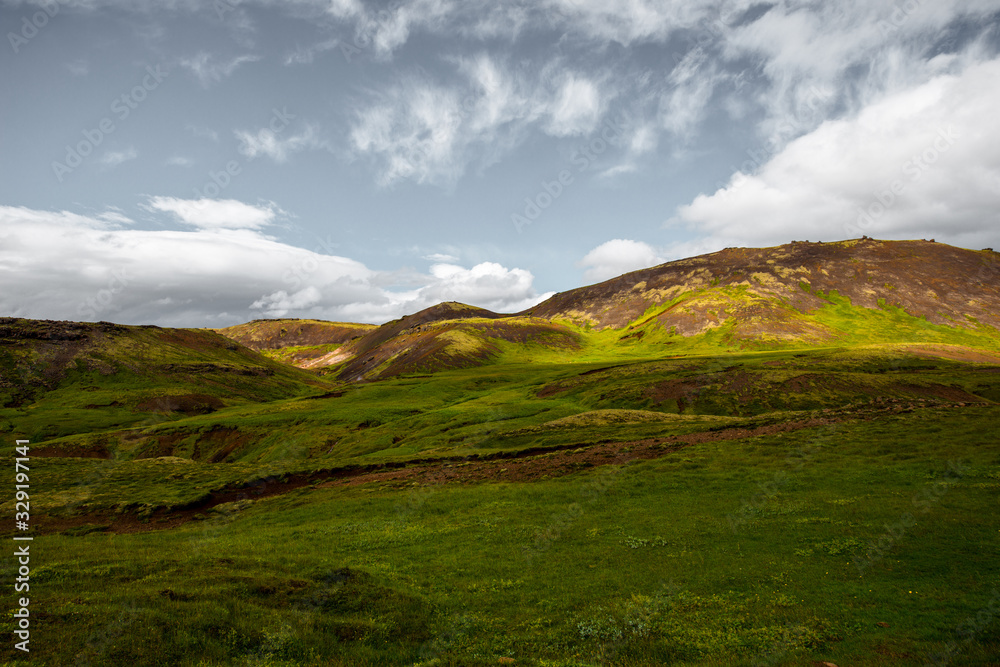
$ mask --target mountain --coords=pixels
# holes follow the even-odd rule
[[[732,248],[637,271],[597,284],[558,294],[521,314],[613,329],[633,328],[653,322],[662,329],[673,329],[688,337],[733,322],[735,338],[822,341],[836,339],[836,331],[810,315],[828,306],[844,304],[871,310],[898,309],[930,323],[952,327],[974,328],[977,322],[1000,330],[1000,255],[992,250],[972,251],[930,241],[883,241],[867,238],[831,243],[796,242],[771,248]]]
[[[993,350],[1000,344],[1000,255],[989,249],[972,251],[930,241],[884,241],[866,238],[832,243],[797,242],[770,248],[732,248],[629,273],[598,284],[563,292],[519,314],[503,315],[457,303],[445,303],[369,330],[343,328],[351,325],[313,323],[311,356],[294,361],[304,368],[325,368],[342,379],[354,381],[496,363],[513,357],[538,360],[570,352],[651,356],[684,352],[744,349],[773,349],[821,345],[910,344],[939,343]],[[278,348],[300,338],[269,335],[266,322],[257,322],[262,340],[235,339],[258,348]],[[269,326],[285,331],[293,321],[283,320]]]

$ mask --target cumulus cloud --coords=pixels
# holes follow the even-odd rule
[[[66,211],[45,211],[0,205],[0,313],[20,317],[159,324],[169,326],[225,326],[255,318],[288,316],[381,323],[450,299],[501,311],[521,310],[549,296],[535,294],[529,271],[487,262],[468,269],[454,264],[436,264],[429,274],[407,275],[410,290],[391,289],[398,276],[373,270],[352,259],[315,252],[284,244],[250,227],[270,219],[268,209],[224,201],[211,215],[197,209],[196,203],[164,197],[151,197],[149,208],[169,212],[199,229],[185,231],[136,229],[132,221],[115,208],[93,217]],[[245,215],[254,210],[258,218],[246,219],[240,229],[230,224],[230,210]]]
[[[468,269],[452,264],[434,264],[429,272],[434,279],[432,283],[418,290],[419,297],[430,305],[444,301],[453,301],[468,302],[474,300],[488,308],[507,309],[523,300],[531,301],[534,297],[532,289],[533,276],[530,272],[522,269],[508,269],[499,264],[491,262],[485,262]]]
[[[752,161],[716,193],[700,196],[679,209],[671,224],[686,226],[699,234],[699,239],[672,246],[671,256],[686,255],[733,245],[765,245],[794,239],[831,240],[869,235],[882,238],[933,237],[960,245],[979,247],[1000,241],[1000,127],[993,120],[1000,101],[1000,59],[969,65],[958,74],[944,74],[869,105],[854,117],[830,121],[792,142],[759,165]]]
[[[644,242],[624,239],[615,239],[604,243],[590,251],[577,265],[585,268],[584,277],[586,281],[593,283],[613,278],[628,272],[657,265],[665,261],[652,246]]]

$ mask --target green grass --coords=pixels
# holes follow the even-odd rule
[[[482,338],[499,349],[489,365],[347,384],[278,364],[209,333],[135,329],[102,347],[82,351],[55,377],[53,348],[4,348],[0,361],[6,377],[27,377],[30,398],[11,382],[0,415],[0,432],[62,457],[32,455],[30,478],[33,522],[47,530],[31,543],[32,665],[496,665],[502,657],[538,667],[677,665],[922,665],[952,643],[951,665],[988,665],[1000,662],[1000,539],[995,513],[1000,495],[1000,365],[916,356],[910,346],[934,343],[995,351],[995,331],[935,327],[892,309],[860,312],[833,294],[823,294],[830,303],[811,317],[845,336],[824,347],[744,346],[731,322],[690,339],[653,327],[655,308],[629,332],[570,327],[580,347]],[[171,528],[167,512],[197,505],[214,491],[330,470],[440,457],[482,457],[534,448],[571,448],[774,425],[809,418],[833,423],[768,435],[698,442],[657,459],[530,482],[423,484],[401,481],[337,487],[314,483],[268,498],[238,497]],[[152,400],[196,395],[222,402],[211,409],[158,409]],[[115,533],[121,515],[146,531]],[[0,662],[18,659],[9,641],[0,650]],[[0,500],[7,517],[16,511],[10,494]]]
[[[637,439],[665,429],[682,433],[685,422],[613,424],[601,429],[539,428],[544,424],[594,410],[640,410],[691,417],[749,418],[773,412],[818,410],[869,402],[878,397],[912,400],[1000,400],[1000,378],[982,371],[982,365],[907,355],[896,346],[863,347],[761,352],[734,352],[719,356],[612,360],[601,363],[506,364],[343,386],[327,398],[303,397],[259,403],[245,402],[204,415],[140,414],[123,408],[106,410],[56,409],[63,395],[69,403],[77,385],[46,394],[45,401],[22,410],[0,411],[9,428],[35,438],[39,432],[52,434],[46,446],[70,452],[101,448],[125,459],[171,454],[205,461],[223,455],[226,461],[262,464],[294,461],[335,462],[358,459],[373,460],[419,454],[465,454],[481,449],[513,449],[594,441],[614,435]]]
[[[945,646],[965,620],[987,607],[1000,580],[1000,539],[994,515],[1000,486],[1000,449],[987,426],[1000,418],[1000,409],[986,406],[962,411],[926,410],[791,434],[696,445],[660,459],[529,484],[495,483],[465,486],[306,488],[278,497],[224,507],[178,529],[137,534],[109,534],[98,529],[37,539],[33,544],[32,610],[39,610],[31,664],[67,664],[82,655],[95,664],[318,664],[493,664],[506,655],[526,665],[803,664],[813,659],[853,665],[923,665],[927,655]],[[969,642],[951,665],[986,664],[998,655],[997,617]],[[38,461],[35,474],[39,485],[68,483],[68,461]],[[886,530],[909,512],[916,521],[859,571]],[[205,475],[205,464],[159,464],[176,474]],[[136,491],[115,478],[109,486],[126,498]],[[949,462],[959,462],[962,477],[948,477]],[[812,444],[808,459],[793,455]]]

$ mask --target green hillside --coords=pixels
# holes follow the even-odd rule
[[[114,428],[133,428],[195,414],[207,414],[233,406],[253,404],[321,392],[328,386],[321,378],[270,360],[210,331],[121,326],[108,323],[88,324],[2,318],[0,324],[0,430],[39,442],[74,433],[99,433]]]

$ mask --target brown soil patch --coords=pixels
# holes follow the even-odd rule
[[[697,382],[673,379],[654,383],[647,388],[645,393],[657,406],[669,401],[675,401],[679,413],[683,413],[687,407],[688,403],[695,400],[703,389],[703,385]]]
[[[151,398],[141,402],[136,407],[137,412],[179,412],[190,415],[207,414],[226,406],[224,402],[217,397],[201,394],[186,394]]]
[[[987,352],[980,350],[955,346],[912,346],[905,349],[911,353],[926,358],[940,358],[957,361],[979,363],[1000,363],[1000,354]]]
[[[96,444],[88,447],[69,449],[50,448],[45,446],[33,447],[31,451],[32,456],[36,457],[57,458],[91,458],[108,459],[112,458],[111,452],[104,446]]]
[[[966,402],[977,402],[982,400],[981,398],[969,393],[958,387],[953,387],[937,384],[926,385],[926,386],[900,383],[892,385],[891,389],[895,392],[921,397],[942,399],[947,401]]]
[[[562,392],[568,391],[571,387],[562,385],[557,382],[543,386],[536,394],[536,397],[541,398],[549,397]]]

